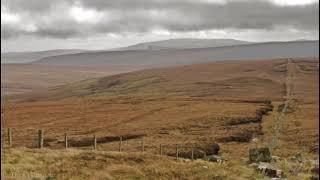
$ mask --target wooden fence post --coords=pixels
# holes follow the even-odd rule
[[[8,143],[10,149],[12,146],[12,129],[10,128],[8,128]]]
[[[177,143],[176,148],[176,158],[180,157],[179,156],[179,145]]]
[[[122,152],[122,136],[120,136],[119,141],[119,152]]]
[[[143,154],[144,151],[144,138],[142,137],[141,146],[141,150]]]
[[[43,131],[44,130],[40,129],[38,131],[38,147],[39,149],[43,148]]]
[[[192,146],[191,151],[191,160],[194,160],[194,148]]]
[[[66,150],[68,147],[68,136],[66,131],[64,135],[65,146]]]
[[[163,147],[161,143],[160,145],[160,156],[164,155],[163,154]]]
[[[94,133],[93,142],[93,149],[96,150],[97,148],[97,139],[95,134]]]

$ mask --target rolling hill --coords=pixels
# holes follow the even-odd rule
[[[27,63],[38,60],[45,57],[54,56],[65,54],[70,54],[82,52],[86,52],[86,50],[76,49],[58,49],[56,50],[41,51],[29,52],[9,52],[1,53],[1,64],[14,63]]]
[[[230,98],[234,95],[238,97],[246,96],[248,92],[248,87],[242,87],[246,90],[236,91],[241,87],[233,88],[237,83],[243,83],[247,86],[252,86],[254,94],[262,93],[262,99],[266,97],[264,90],[267,88],[264,86],[272,86],[270,92],[281,88],[275,77],[278,73],[272,71],[272,67],[269,67],[270,72],[265,72],[263,66],[269,66],[273,65],[269,62],[262,59],[260,63],[251,63],[248,61],[223,61],[201,64],[162,68],[147,69],[138,71],[90,79],[64,85],[52,87],[43,93],[38,92],[32,93],[31,99],[35,100],[44,98],[45,99],[61,99],[71,97],[81,97],[89,95],[109,95],[113,96],[124,95],[140,95],[145,96],[149,95],[154,96],[158,95],[161,96],[165,95],[202,96],[220,96],[219,93],[227,93]],[[275,92],[270,95],[276,99],[276,94],[280,94]],[[262,73],[263,76],[259,77],[257,73]],[[25,97],[29,97],[25,94],[21,95]],[[275,79],[275,81],[271,81],[268,79]],[[257,71],[260,67],[263,70]]]
[[[97,136],[102,138],[100,146],[106,149],[111,149],[116,146],[114,141],[103,141],[104,137],[131,136],[137,137],[127,141],[126,149],[135,151],[140,137],[144,135],[150,150],[156,151],[157,146],[154,142],[172,145],[178,143],[203,145],[212,143],[213,140],[220,143],[224,152],[238,156],[240,152],[245,156],[250,145],[251,138],[264,136],[265,143],[269,142],[273,132],[272,124],[278,111],[286,97],[286,86],[288,59],[276,59],[274,60],[244,61],[223,61],[193,65],[145,70],[91,79],[69,84],[49,88],[49,89],[15,96],[4,108],[5,115],[4,126],[26,129],[15,133],[16,140],[18,144],[30,145],[34,142],[27,129],[45,127],[47,131],[46,136],[51,139],[47,146],[60,146],[59,141],[65,129],[70,131],[72,139],[72,145],[76,147],[87,147],[89,142],[87,136],[94,132]],[[318,112],[319,102],[317,101],[319,85],[317,82],[319,70],[317,66],[319,62],[318,58],[297,58],[292,60],[293,89],[292,96],[295,102],[289,105],[292,110],[287,116],[290,120],[285,122],[286,132],[283,136],[284,148],[289,147],[285,152],[289,153],[299,149],[303,146],[313,152],[317,150],[313,141],[317,139]],[[266,120],[262,121],[261,113],[265,115],[266,111],[271,111]],[[302,142],[290,138],[298,136],[304,137]],[[299,130],[300,135],[294,131]],[[292,139],[288,142],[286,138]]]
[[[78,81],[95,77],[99,77],[108,75],[115,74],[122,72],[127,72],[130,70],[123,69],[91,68],[64,67],[46,66],[42,65],[28,64],[1,64],[1,95],[3,96],[9,94],[23,93],[50,87]]]
[[[202,48],[215,47],[230,46],[248,44],[252,43],[252,42],[236,40],[234,39],[197,39],[185,38],[183,39],[173,39],[158,41],[142,43],[137,44],[126,47],[111,49],[114,51],[136,50],[152,50],[171,49],[183,49]]]
[[[316,159],[319,149],[319,100],[319,75],[319,58],[297,58],[289,60],[285,58],[272,60],[222,61],[200,64],[166,68],[157,68],[91,79],[50,88],[46,90],[16,96],[18,101],[10,101],[5,104],[2,109],[4,119],[3,126],[13,128],[15,149],[20,146],[34,148],[37,129],[44,129],[45,135],[44,144],[46,149],[63,149],[64,132],[68,132],[68,144],[73,149],[92,150],[92,140],[93,134],[97,137],[98,151],[117,151],[119,144],[119,136],[123,137],[123,151],[128,153],[141,152],[141,141],[143,137],[146,154],[159,154],[159,144],[163,145],[163,154],[173,157],[178,143],[180,157],[190,158],[190,147],[197,147],[197,154],[209,153],[213,143],[218,143],[220,147],[219,155],[227,159],[225,163],[229,167],[248,167],[247,160],[249,148],[268,146],[273,138],[279,123],[278,119],[281,115],[285,116],[279,136],[279,145],[273,149],[272,154],[285,160],[276,161],[280,164],[287,163],[283,170],[290,169],[289,159],[298,153],[309,159]],[[306,174],[292,175],[289,170],[285,172],[289,179],[309,177],[310,167],[305,170]],[[282,109],[287,98],[293,99],[288,106],[289,111],[284,113]],[[255,144],[252,139],[259,139]],[[26,151],[21,151],[18,156]],[[97,158],[91,158],[100,162]]]
[[[182,65],[202,63],[210,62],[220,60],[236,60],[265,59],[299,57],[319,57],[319,41],[295,41],[293,42],[277,42],[253,44],[210,48],[180,49],[166,49],[154,51],[143,51],[139,50],[121,51],[105,51],[82,53],[55,56],[43,58],[40,60],[33,62],[33,64],[52,65],[57,66],[69,66],[92,67],[104,67],[125,68],[132,67],[130,68],[140,69],[160,67],[165,67]]]
[[[236,40],[232,39],[172,39],[168,40],[158,41],[153,42],[141,43],[127,47],[111,49],[106,51],[117,51],[138,50],[149,50],[172,49],[179,49],[196,48],[217,47],[233,45],[248,44],[250,42]],[[93,50],[71,49],[58,49],[54,50],[43,51],[27,52],[9,52],[1,53],[1,64],[8,63],[27,63],[41,59],[47,57],[60,55],[67,54],[72,54],[84,52],[98,52],[102,50]]]
[[[318,57],[318,53],[319,41],[297,41],[293,42],[283,42],[263,43],[247,45],[241,45],[211,48],[176,49],[142,50],[110,51],[92,51],[76,53],[78,50],[72,51],[76,54],[68,54],[46,57],[34,62],[25,64],[1,64],[2,73],[1,88],[4,94],[21,93],[63,84],[78,81],[87,78],[99,77],[110,74],[130,72],[147,68],[154,68],[175,66],[210,62],[218,60],[230,60],[253,59],[293,57]],[[51,52],[33,53],[25,58],[36,57],[54,55],[58,53],[67,53],[67,51],[49,51]],[[185,38],[178,40],[154,42],[160,44],[165,45],[169,42],[178,42],[182,41],[184,43],[175,43],[187,45]],[[187,39],[187,43],[193,40]],[[19,54],[23,57],[23,52]],[[203,43],[205,40],[201,40]]]

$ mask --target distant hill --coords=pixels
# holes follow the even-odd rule
[[[28,52],[11,52],[1,53],[1,62],[2,64],[7,63],[26,63],[38,60],[45,57],[60,55],[66,54],[70,54],[82,52],[87,52],[87,50],[75,49],[59,49],[55,50],[42,51]]]
[[[250,44],[251,42],[237,40],[231,39],[194,39],[186,38],[184,39],[173,39],[158,41],[142,43],[126,47],[113,49],[111,50],[115,51],[136,50],[153,50],[172,49],[183,49],[200,48],[217,47],[228,46],[237,45]]]
[[[117,51],[138,50],[151,50],[174,49],[181,49],[198,48],[217,47],[234,45],[249,44],[250,42],[231,39],[169,39],[171,40],[166,40],[151,42],[141,43],[134,45],[126,47],[112,49],[107,51]],[[8,63],[27,63],[35,61],[47,57],[67,54],[71,54],[87,52],[100,52],[101,50],[94,50],[70,49],[59,49],[55,50],[42,51],[26,52],[11,52],[1,53],[1,64]]]
[[[43,58],[38,61],[32,63],[39,64],[59,66],[72,66],[89,67],[128,68],[143,69],[147,68],[162,67],[202,63],[223,60],[248,60],[261,59],[284,58],[315,57],[319,57],[319,41],[294,41],[292,42],[273,42],[244,45],[224,46],[226,47],[183,49],[165,49],[154,51],[128,50],[126,51],[101,51],[82,53],[62,55]]]

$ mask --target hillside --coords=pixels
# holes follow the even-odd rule
[[[143,70],[130,73],[126,73],[98,78],[93,78],[65,85],[53,87],[43,92],[35,92],[29,97],[24,94],[20,95],[26,98],[37,99],[60,99],[68,97],[80,97],[88,95],[103,95],[116,96],[120,95],[149,96],[168,96],[172,95],[201,97],[209,96],[237,98],[240,99],[250,91],[257,97],[264,99],[269,98],[280,98],[282,89],[281,81],[278,77],[280,73],[272,70],[272,61],[266,60],[259,61],[221,61],[210,63],[164,68],[159,68]],[[270,97],[265,92],[265,88],[270,88]]]
[[[23,93],[50,87],[78,81],[91,78],[104,76],[118,73],[123,72],[128,72],[130,69],[122,69],[92,68],[68,67],[60,67],[50,66],[31,64],[1,64],[1,87],[2,97],[8,94],[12,94]]]
[[[59,49],[55,50],[42,51],[30,52],[7,52],[1,53],[1,64],[14,63],[27,63],[41,59],[46,57],[53,56],[61,55],[66,54],[71,54],[75,53],[86,52],[86,50],[76,49]]]
[[[248,168],[247,164],[248,150],[254,147],[270,147],[275,137],[278,143],[273,148],[272,155],[278,156],[282,159],[289,159],[299,153],[304,157],[312,160],[317,159],[319,134],[319,99],[319,75],[319,58],[298,58],[251,61],[222,61],[203,64],[145,70],[92,79],[51,88],[47,90],[11,97],[2,109],[4,126],[13,128],[14,140],[12,145],[16,148],[22,146],[32,148],[36,147],[35,140],[37,129],[44,128],[44,147],[51,149],[63,149],[64,132],[68,132],[69,146],[77,150],[74,155],[62,152],[61,155],[69,160],[66,165],[81,162],[88,162],[87,155],[92,158],[91,163],[98,163],[104,155],[98,154],[93,155],[87,154],[84,161],[77,154],[79,148],[86,151],[92,149],[92,140],[93,134],[97,136],[98,150],[105,151],[117,151],[119,144],[119,136],[123,137],[122,152],[136,153],[141,152],[141,142],[143,138],[146,154],[159,154],[159,144],[163,145],[164,155],[174,156],[177,143],[180,147],[180,156],[186,158],[190,158],[190,147],[196,147],[198,156],[209,154],[214,143],[218,143],[220,147],[219,155],[227,159],[226,166],[230,167],[229,172],[234,168]],[[298,174],[293,174],[289,169],[298,165],[289,165],[287,160],[279,161],[279,166],[283,169],[288,177],[296,177],[300,178],[310,177],[311,164],[303,164],[304,170],[299,170]],[[27,153],[29,158],[36,156],[27,150],[14,152],[6,158]],[[59,151],[51,151],[42,156],[53,160]],[[24,169],[21,164],[8,160],[5,162]],[[31,166],[37,172],[47,172],[46,167],[39,168]],[[279,125],[279,118],[283,117],[280,134],[276,136]],[[148,172],[139,166],[142,177]],[[288,103],[288,111],[283,111],[284,103]],[[105,167],[107,172],[112,173],[109,168]],[[143,163],[148,164],[149,157]],[[136,173],[130,170],[129,175]],[[253,139],[259,140],[254,144]],[[119,154],[118,158],[123,156]]]
[[[236,40],[230,39],[172,39],[168,40],[142,43],[125,47],[108,50],[109,51],[116,51],[139,50],[150,50],[171,49],[181,49],[198,48],[217,47],[234,45],[249,44],[250,42]],[[1,64],[7,63],[5,64],[12,63],[27,63],[39,60],[47,57],[67,54],[71,54],[87,52],[100,52],[98,51],[91,50],[73,49],[58,49],[54,50],[43,51],[27,52],[7,52],[1,53]]]
[[[218,60],[262,59],[267,58],[292,57],[317,57],[319,41],[296,41],[298,42],[278,43],[267,43],[248,45],[242,45],[214,48],[180,49],[165,49],[154,51],[142,50],[112,51],[92,51],[85,53],[70,54],[47,57],[33,63],[21,64],[1,64],[2,73],[1,86],[4,94],[20,93],[33,91],[42,88],[46,88],[66,83],[73,82],[90,78],[119,73],[130,72],[147,68],[157,68],[211,62]],[[178,40],[169,40],[174,42],[185,41],[189,42],[194,39],[182,39]],[[205,45],[204,40],[198,43]],[[163,41],[164,46],[169,41]],[[46,56],[51,53],[44,53]],[[51,54],[58,53],[53,51]],[[155,42],[156,44],[162,42]]]
[[[162,131],[175,134],[183,141],[185,134],[183,129],[197,126],[201,129],[194,129],[196,134],[215,138],[220,139],[231,134],[235,136],[255,136],[260,130],[256,129],[258,124],[241,124],[236,125],[226,133],[223,129],[224,118],[241,119],[246,117],[250,119],[256,116],[256,111],[261,108],[268,108],[268,101],[279,103],[283,100],[285,93],[286,59],[279,60],[241,61],[216,62],[212,63],[160,69],[153,69],[93,79],[51,88],[46,91],[35,92],[28,95],[24,94],[14,97],[28,102],[11,104],[22,111],[11,111],[10,104],[5,110],[7,114],[6,126],[18,127],[22,126],[33,128],[38,127],[55,128],[51,135],[56,139],[57,133],[66,127],[80,133],[85,128],[85,132],[95,132],[104,136],[113,136],[117,134],[153,134]],[[313,99],[316,95],[318,86],[316,82],[317,74],[314,73],[313,64],[318,61],[310,59],[304,59],[308,64],[299,63],[295,66],[307,69],[310,73],[302,71],[296,84],[297,99],[303,99],[302,103],[318,104]],[[242,134],[243,128],[249,128],[248,134]],[[25,116],[32,117],[32,122],[28,119],[20,118]],[[314,124],[317,120],[309,120]],[[309,108],[316,108],[312,104]],[[214,124],[221,124],[215,128]],[[145,127],[151,127],[147,131]],[[216,132],[211,135],[210,131]],[[164,140],[169,137],[163,136]],[[157,138],[157,142],[162,141]],[[318,116],[314,115],[312,119]]]
[[[137,44],[126,47],[113,49],[111,50],[115,51],[136,50],[152,50],[171,49],[183,49],[202,48],[215,47],[230,46],[248,44],[252,43],[250,42],[231,39],[194,39],[186,38],[184,39],[173,39],[158,41],[142,43]]]
[[[32,63],[36,64],[62,66],[108,67],[117,68],[128,68],[128,67],[141,69],[159,67],[165,67],[181,65],[193,64],[210,62],[220,60],[245,60],[282,58],[295,57],[318,57],[319,41],[301,41],[297,42],[278,42],[254,44],[212,48],[207,48],[185,49],[180,50],[172,49],[167,49],[155,51],[141,51],[137,50],[127,51],[115,51],[111,52],[107,51],[103,51],[88,53],[82,53],[56,56],[44,58]]]

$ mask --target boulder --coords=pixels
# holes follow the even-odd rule
[[[210,162],[216,162],[221,163],[225,160],[220,156],[216,155],[209,155],[211,156],[207,156],[203,159]]]
[[[283,176],[283,172],[272,165],[270,163],[260,162],[258,165],[257,169],[263,174],[269,177],[274,178],[281,178]]]
[[[271,154],[269,148],[253,148],[255,149],[250,149],[249,152],[249,161],[252,162],[270,162],[271,160]]]

